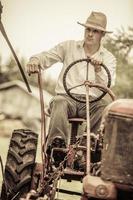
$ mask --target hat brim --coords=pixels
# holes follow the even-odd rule
[[[106,33],[112,33],[112,31],[108,31],[101,27],[93,25],[88,23],[89,24],[85,24],[78,22],[77,23],[87,28],[90,28],[88,27],[92,28],[102,31]]]

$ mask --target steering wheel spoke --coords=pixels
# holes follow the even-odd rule
[[[84,85],[84,83],[70,88],[68,90],[69,92],[73,89],[80,87]]]

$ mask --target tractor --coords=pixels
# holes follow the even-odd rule
[[[121,99],[115,100],[115,97],[113,93],[110,89],[111,81],[111,76],[107,66],[101,63],[101,66],[107,75],[108,79],[107,86],[90,82],[88,78],[90,58],[84,58],[71,63],[64,72],[63,83],[67,95],[68,95],[76,101],[81,102],[86,104],[86,118],[73,118],[69,119],[71,129],[69,146],[63,148],[57,147],[53,147],[48,157],[46,147],[46,142],[47,138],[46,133],[45,117],[46,113],[44,108],[45,102],[45,98],[43,97],[42,84],[41,69],[39,69],[38,76],[38,83],[40,96],[41,114],[41,151],[42,163],[35,163],[38,138],[38,134],[30,130],[21,129],[13,131],[9,147],[5,169],[3,172],[3,182],[1,192],[1,200],[29,200],[34,199],[39,200],[60,200],[56,195],[59,192],[69,193],[69,191],[63,190],[59,187],[59,183],[60,179],[64,179],[69,182],[76,180],[82,183],[82,187],[83,189],[81,193],[74,191],[73,194],[79,195],[80,200],[105,200],[133,200],[133,133],[133,100],[129,99]],[[97,134],[91,133],[90,130],[90,125],[89,106],[92,101],[89,96],[89,88],[94,87],[100,90],[100,96],[93,100],[94,101],[98,101],[108,93],[112,99],[114,101],[108,105],[103,114],[100,127]],[[82,84],[69,88],[67,82],[67,77],[70,70],[76,66],[76,63],[85,62],[86,72],[86,79]],[[79,99],[73,95],[72,90],[76,87],[85,87],[86,91],[86,95],[84,99]],[[82,134],[78,134],[79,127],[84,125],[85,128]],[[58,160],[59,155],[61,159]]]

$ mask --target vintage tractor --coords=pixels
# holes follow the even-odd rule
[[[105,110],[99,131],[96,135],[90,132],[90,126],[89,105],[92,101],[89,98],[89,87],[97,87],[101,92],[100,96],[93,101],[97,101],[104,97],[108,93],[114,101],[114,95],[109,88],[111,84],[111,77],[108,69],[104,64],[100,64],[107,74],[108,80],[107,86],[93,83],[88,80],[89,66],[90,58],[85,59],[77,60],[69,65],[64,73],[63,80],[64,87],[68,95],[76,101],[86,103],[86,119],[76,118],[69,119],[71,126],[70,142],[68,146],[63,148],[58,147],[54,147],[49,155],[47,155],[46,148],[45,116],[44,109],[44,105],[42,89],[41,69],[38,74],[38,81],[40,94],[41,110],[42,121],[41,128],[42,163],[35,163],[38,135],[30,130],[18,129],[13,132],[9,147],[5,169],[3,173],[3,181],[1,193],[1,200],[13,200],[17,199],[26,200],[34,199],[41,200],[51,200],[58,199],[56,196],[57,190],[61,192],[69,192],[67,191],[62,191],[58,186],[58,181],[62,178],[68,181],[77,180],[83,183],[83,192],[79,195],[81,200],[93,199],[96,200],[100,199],[113,200],[133,200],[133,159],[132,155],[133,151],[133,100],[125,99],[117,100],[110,104]],[[86,62],[86,77],[84,83],[68,89],[67,82],[67,76],[70,70],[81,62]],[[73,95],[72,89],[76,87],[85,87],[86,91],[86,98],[80,99]],[[86,127],[84,131],[81,135],[77,135],[79,125],[84,123]],[[77,194],[76,190],[73,194]],[[61,159],[57,160],[59,156]]]
[[[1,158],[0,161],[2,168],[3,180],[0,198],[2,200],[28,200],[32,199],[41,200],[52,200],[57,199],[56,196],[57,190],[61,192],[60,187],[58,187],[58,181],[62,178],[66,179],[67,181],[78,180],[83,183],[83,192],[79,195],[81,200],[93,199],[94,200],[102,199],[111,200],[133,200],[133,115],[133,100],[127,99],[116,100],[108,106],[104,113],[99,132],[96,135],[90,132],[89,104],[93,101],[97,101],[104,97],[108,93],[114,101],[114,96],[109,88],[111,84],[111,78],[108,68],[102,64],[103,68],[107,74],[108,80],[107,86],[92,83],[88,80],[89,66],[90,58],[78,60],[69,65],[64,74],[63,81],[66,92],[70,97],[79,102],[86,103],[86,119],[77,118],[69,119],[71,126],[70,142],[68,146],[63,148],[54,147],[48,157],[46,150],[46,142],[45,119],[43,95],[42,91],[41,70],[38,74],[38,79],[40,95],[42,121],[41,126],[41,147],[42,163],[35,163],[38,137],[39,135],[30,130],[19,129],[13,131],[9,147],[5,169],[4,171]],[[81,63],[79,62],[86,62],[86,74],[85,81],[79,85],[68,89],[67,78],[69,71],[76,65]],[[0,30],[6,41],[17,63],[23,78],[26,84],[28,91],[31,92],[30,88],[22,67],[8,38],[1,20],[2,8],[3,8],[0,1]],[[85,87],[86,91],[86,98],[78,99],[71,91],[76,87]],[[93,87],[98,88],[102,93],[97,99],[91,100],[89,97],[89,88]],[[83,124],[85,123],[87,128],[79,136],[77,133],[79,125]],[[61,159],[57,159],[60,155]]]

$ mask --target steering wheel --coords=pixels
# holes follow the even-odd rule
[[[91,103],[99,100],[105,96],[108,91],[107,88],[110,88],[111,82],[111,77],[109,69],[103,64],[101,64],[101,67],[104,68],[105,71],[107,75],[108,80],[107,83],[107,87],[103,86],[99,84],[94,84],[96,83],[89,82],[89,80],[84,80],[86,81],[82,84],[69,88],[68,89],[66,78],[67,80],[67,75],[69,71],[72,67],[78,63],[82,62],[86,62],[87,64],[87,72],[86,72],[88,75],[88,65],[91,61],[91,59],[89,58],[83,58],[85,59],[80,59],[73,62],[67,67],[64,73],[63,78],[63,85],[66,92],[71,98],[81,103],[85,103],[86,101],[87,100],[82,100],[75,96],[73,95],[75,94],[71,93],[71,90],[76,88],[79,87],[80,87],[87,84],[90,86],[88,87],[93,87],[98,88],[101,92],[102,90],[102,94],[95,98],[95,99],[88,101]]]

